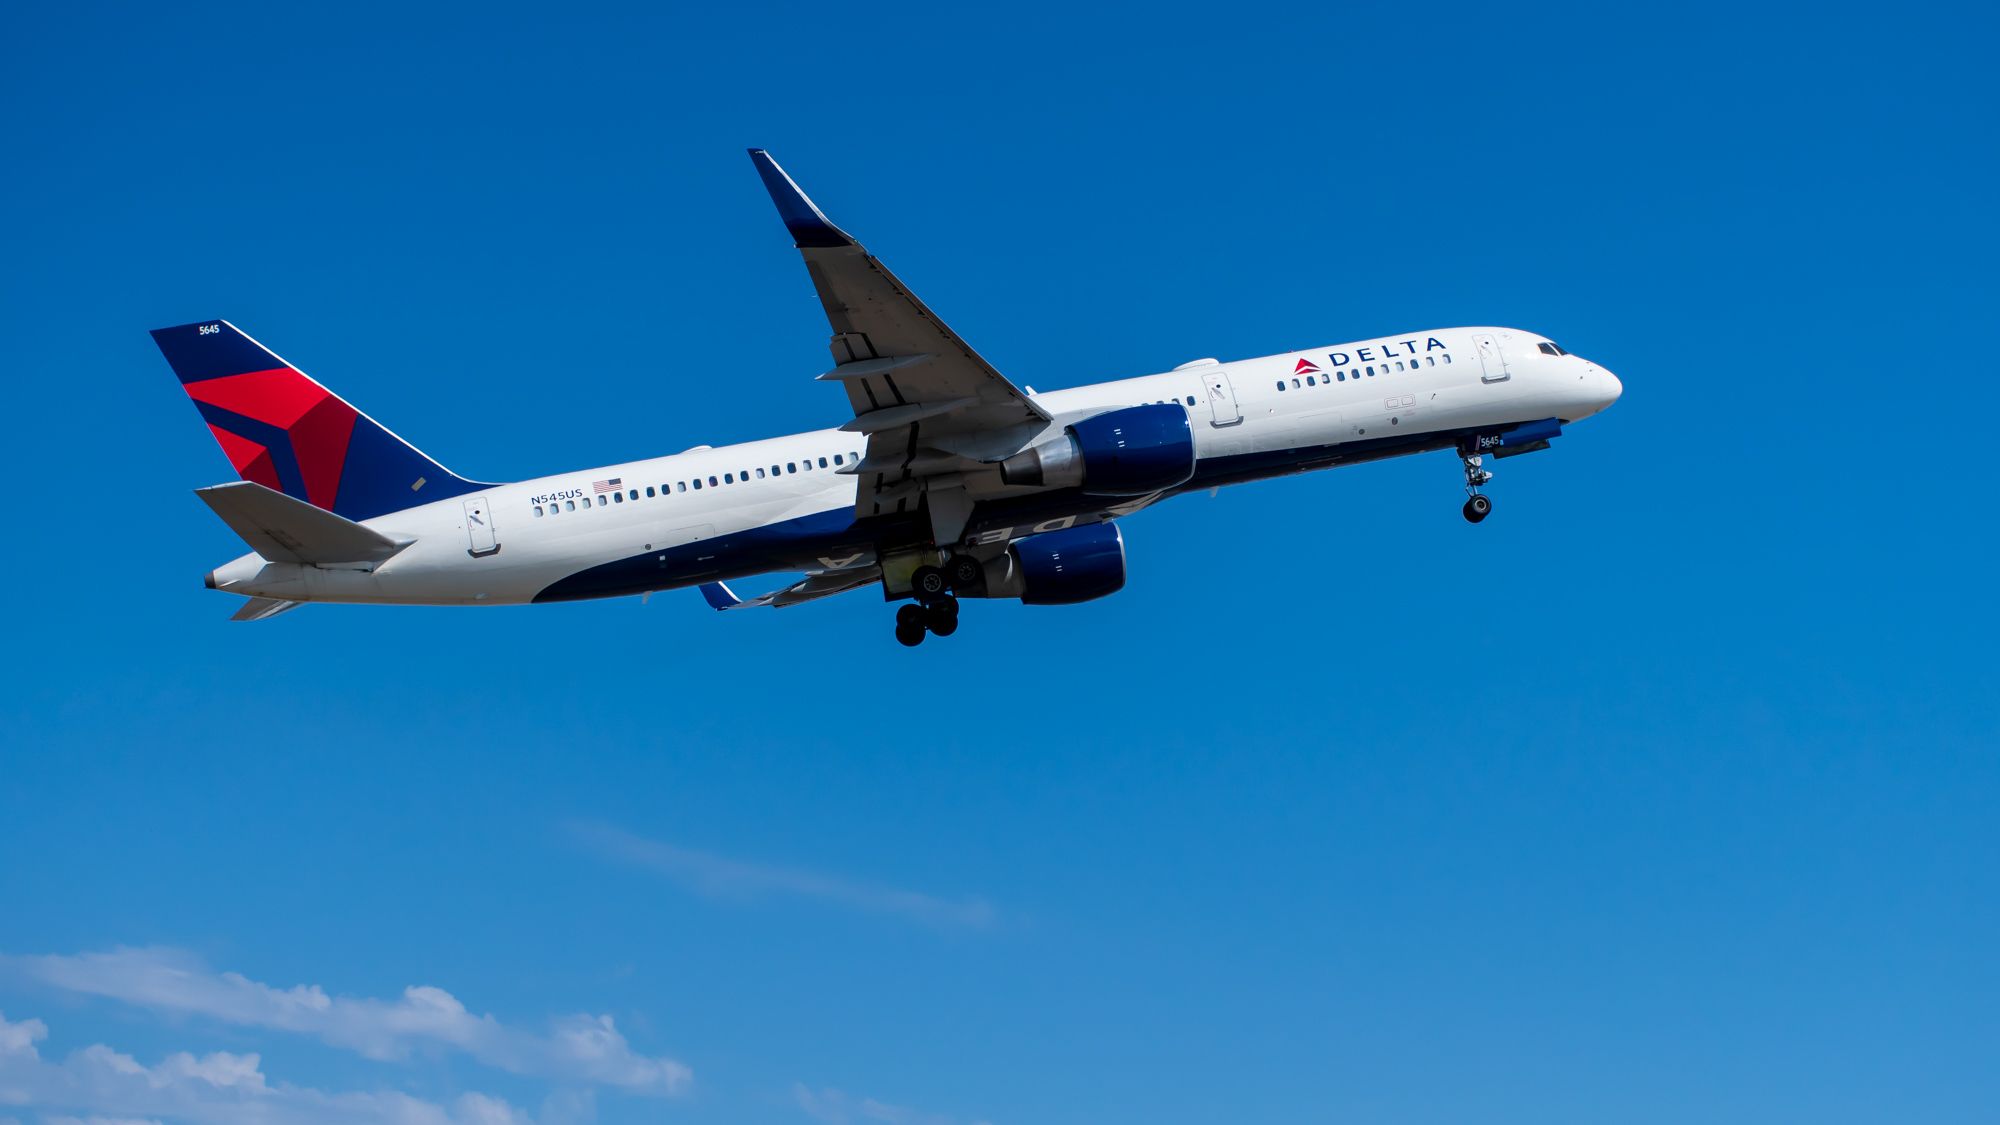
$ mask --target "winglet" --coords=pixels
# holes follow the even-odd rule
[[[780,166],[762,149],[752,148],[747,151],[798,248],[837,247],[856,245],[855,240],[829,221]]]
[[[720,582],[713,582],[700,585],[699,589],[704,598],[711,607],[717,610],[726,610],[734,608],[741,604],[741,600],[734,595],[727,586]]]

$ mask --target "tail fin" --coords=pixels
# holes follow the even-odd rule
[[[152,331],[152,336],[241,477],[354,521],[486,487],[456,476],[225,321],[208,321]]]

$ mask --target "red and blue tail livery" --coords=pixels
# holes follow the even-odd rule
[[[459,478],[226,321],[206,321],[152,331],[153,337],[240,477],[354,521],[364,520],[421,503],[468,493],[485,486]]]

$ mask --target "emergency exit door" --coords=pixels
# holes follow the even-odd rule
[[[1494,336],[1488,333],[1475,333],[1472,338],[1482,367],[1482,381],[1488,383],[1503,381],[1510,377],[1503,352]]]
[[[1226,373],[1218,370],[1208,373],[1205,382],[1209,407],[1211,411],[1211,425],[1218,427],[1232,425],[1240,422],[1242,417],[1231,382]]]
[[[474,557],[481,557],[497,553],[499,548],[486,497],[475,497],[464,502],[465,524],[469,540],[469,554]]]

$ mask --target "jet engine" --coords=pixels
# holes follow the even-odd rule
[[[1017,598],[1029,605],[1056,605],[1083,602],[1115,593],[1125,585],[1126,571],[1122,537],[1116,525],[1108,522],[1051,531],[1015,541],[1004,555],[988,562],[984,596],[992,598]]]
[[[1078,487],[1092,494],[1112,496],[1143,495],[1178,486],[1193,477],[1196,459],[1193,436],[1186,409],[1179,405],[1158,403],[1112,410],[1067,426],[1061,435],[1015,454],[1001,463],[1001,479],[1008,485],[1055,488]]]

